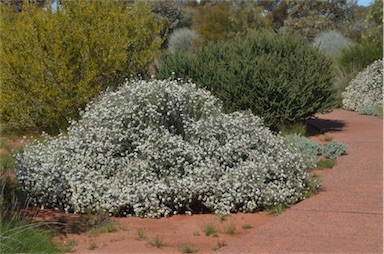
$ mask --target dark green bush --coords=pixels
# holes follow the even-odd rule
[[[307,119],[317,112],[326,111],[333,107],[334,97],[332,63],[319,50],[307,45],[298,38],[286,36],[256,36],[248,34],[227,42],[213,43],[207,45],[194,54],[182,51],[164,57],[156,78],[167,78],[173,75],[175,78],[191,79],[202,87],[206,87],[224,102],[224,109],[228,112],[251,109],[253,113],[264,118],[265,124],[275,129]]]
[[[355,45],[342,50],[342,52],[339,61],[341,66],[348,72],[355,71],[353,70],[361,71],[376,60],[383,58],[383,50],[382,45],[378,45],[368,44],[364,45],[360,44],[355,44]]]

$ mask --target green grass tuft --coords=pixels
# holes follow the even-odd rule
[[[285,210],[285,206],[282,204],[278,204],[268,209],[268,213],[272,215],[278,215],[282,214]]]
[[[183,253],[194,253],[198,252],[198,249],[195,247],[190,243],[185,243],[187,244],[182,244],[179,246],[179,250]]]
[[[248,224],[245,224],[241,227],[246,230],[247,229],[251,229],[252,227],[252,226]]]
[[[156,247],[157,248],[162,248],[160,247],[166,246],[166,244],[162,238],[158,235],[156,235],[156,236],[151,239],[150,239],[148,243],[152,246]]]
[[[0,248],[2,251],[2,253],[64,253],[65,250],[63,246],[59,246],[52,241],[53,233],[40,228],[48,223],[41,223],[27,224],[23,223],[20,219],[15,218],[10,220],[4,220],[4,218],[1,218],[0,235]]]
[[[226,246],[228,244],[224,241],[218,241],[216,246],[212,248],[212,251],[215,251],[221,248],[222,247]]]
[[[217,235],[217,231],[216,227],[212,222],[208,222],[208,223],[203,224],[203,232],[204,232],[206,236],[213,235],[213,236]]]
[[[236,231],[236,227],[234,223],[230,223],[230,224],[226,226],[225,231],[225,233],[231,235],[231,236],[235,235]]]
[[[146,235],[144,229],[142,228],[138,228],[137,231],[137,235],[139,240],[146,239]]]
[[[14,160],[12,156],[8,154],[4,153],[0,153],[0,173],[6,172],[13,171],[14,167]]]
[[[97,236],[104,233],[116,232],[117,230],[117,229],[114,223],[108,222],[110,223],[102,224],[98,225],[90,229],[87,234],[90,236]]]
[[[327,159],[323,159],[318,162],[316,166],[318,167],[316,168],[333,168],[336,164],[336,159],[332,159],[328,158]]]

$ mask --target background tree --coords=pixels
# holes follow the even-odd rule
[[[42,7],[45,5],[53,2],[53,0],[0,0],[1,3],[7,5],[11,5],[16,12],[21,12],[23,7],[23,3],[25,2],[30,4],[34,4],[39,7],[41,8]]]
[[[380,0],[375,0],[371,6],[370,4],[368,15],[366,18],[365,22],[366,32],[363,36],[363,40],[364,40],[377,45],[382,46],[383,40],[383,2]]]
[[[204,45],[210,41],[220,41],[232,38],[239,33],[241,33],[252,30],[256,30],[261,31],[270,28],[270,22],[263,14],[264,8],[256,2],[248,1],[238,1],[228,2],[230,1],[204,1],[198,6],[194,16],[193,17],[193,28],[202,38]]]
[[[310,42],[319,33],[325,30],[332,30],[339,29],[343,22],[353,18],[353,10],[356,5],[356,1],[340,0],[314,0],[310,1],[294,0],[287,0],[287,9],[288,15],[284,22],[283,31],[292,34],[298,34]]]

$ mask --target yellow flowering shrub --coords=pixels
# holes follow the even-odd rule
[[[164,22],[160,20],[152,13],[149,5],[141,1],[127,5],[117,4],[113,1],[65,1],[54,11],[49,5],[42,9],[34,5],[25,3],[20,13],[14,12],[10,6],[0,4],[1,13],[0,36],[0,49],[1,87],[0,110],[1,120],[5,127],[16,129],[36,128],[43,129],[53,129],[64,128],[69,120],[78,117],[78,110],[107,87],[119,85],[126,77],[139,74],[145,74],[149,65],[153,60],[163,40],[160,36],[160,32],[164,26]]]

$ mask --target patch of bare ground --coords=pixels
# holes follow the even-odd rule
[[[192,250],[197,253],[209,253],[223,246],[231,244],[235,239],[240,238],[267,223],[276,217],[265,212],[251,213],[239,213],[226,216],[221,216],[210,214],[184,215],[175,215],[168,218],[160,218],[156,219],[132,217],[120,218],[111,217],[107,220],[114,225],[115,232],[92,234],[85,232],[71,233],[71,228],[85,223],[84,217],[80,215],[66,214],[48,209],[42,210],[38,208],[29,208],[23,211],[24,215],[31,216],[36,221],[65,221],[67,226],[62,228],[58,227],[58,234],[54,239],[55,242],[68,246],[70,250],[69,253],[188,253]],[[157,243],[162,241],[162,245]],[[209,233],[208,230],[214,230]]]

